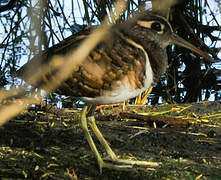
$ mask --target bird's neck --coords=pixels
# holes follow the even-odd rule
[[[157,44],[154,42],[144,42],[147,43],[142,46],[144,46],[149,58],[150,63],[153,73],[153,81],[157,83],[166,70],[168,63],[168,58],[167,54],[166,49],[161,47]]]

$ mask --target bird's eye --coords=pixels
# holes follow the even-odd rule
[[[157,21],[141,21],[141,20],[137,22],[138,25],[142,27],[151,29],[155,31],[159,34],[163,34],[164,28],[165,26],[159,22]]]
[[[158,22],[153,22],[151,25],[151,29],[152,29],[158,32],[161,32],[162,30],[161,24]]]

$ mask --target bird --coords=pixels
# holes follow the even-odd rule
[[[96,106],[102,104],[109,104],[118,103],[135,97],[157,83],[161,77],[165,72],[168,65],[168,59],[166,47],[173,44],[181,46],[191,50],[209,62],[214,62],[209,55],[177,35],[173,30],[169,22],[165,18],[150,10],[143,10],[124,22],[116,22],[110,29],[107,36],[99,42],[86,58],[83,63],[73,69],[71,76],[60,84],[54,92],[60,94],[77,98],[85,102],[85,106],[82,110],[80,119],[81,125],[91,149],[95,155],[99,168],[108,168],[117,170],[122,169],[134,168],[134,166],[159,166],[161,162],[150,162],[142,160],[138,160],[120,159],[115,153],[96,125],[94,114]],[[59,55],[64,56],[77,48],[88,36],[92,31],[88,29],[78,34],[66,39],[62,42],[50,48],[31,60],[19,69],[17,74],[22,80],[28,80],[27,74],[33,74],[35,69],[40,68],[35,64],[49,64],[55,55]],[[109,159],[107,162],[100,154],[93,140],[88,127],[90,127],[106,151]],[[48,82],[53,78],[54,72],[49,72],[40,77],[34,87],[39,87]],[[96,74],[101,70],[101,75]]]

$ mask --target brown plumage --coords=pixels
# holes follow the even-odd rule
[[[166,47],[171,44],[176,44],[187,48],[199,54],[209,61],[212,61],[208,55],[175,34],[166,19],[148,11],[144,11],[128,21],[114,25],[110,30],[108,36],[99,43],[91,52],[84,62],[74,69],[71,76],[58,87],[55,92],[69,96],[79,98],[91,104],[107,104],[120,102],[136,96],[150,87],[152,83],[157,82],[166,69],[167,65],[167,60]],[[93,114],[95,108],[93,108],[86,119],[86,112],[87,108],[84,108],[81,118],[81,124],[88,142],[96,157],[100,168],[104,167],[117,169],[126,168],[131,168],[135,165],[145,166],[147,165],[156,166],[160,164],[143,161],[135,161],[118,159],[96,126]],[[65,56],[73,50],[86,38],[90,31],[84,31],[67,39],[37,56],[21,68],[18,72],[18,76],[27,81],[28,79],[27,74],[34,74],[36,69],[41,67],[42,64],[50,64],[53,55],[60,55]],[[89,125],[109,155],[110,159],[113,163],[104,162],[101,157],[91,137],[87,126]],[[35,87],[40,87],[52,79],[56,69],[54,69],[41,77]]]

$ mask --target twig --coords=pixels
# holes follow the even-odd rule
[[[185,120],[181,118],[177,117],[176,117],[165,115],[154,116],[150,115],[143,115],[131,113],[126,112],[122,112],[118,115],[122,118],[136,119],[147,122],[155,122],[171,125],[187,126],[193,121],[195,120],[191,119],[185,119]]]

